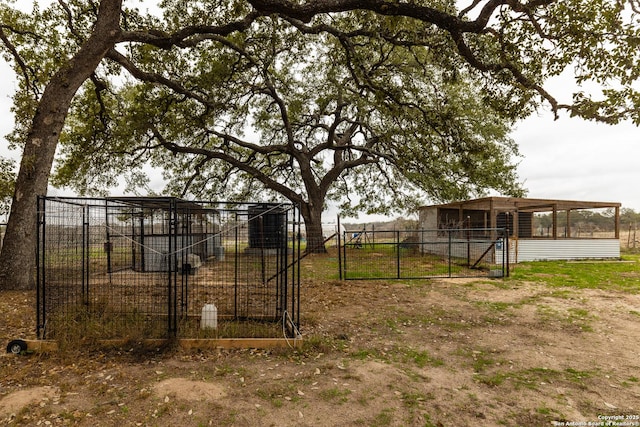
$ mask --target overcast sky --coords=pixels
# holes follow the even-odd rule
[[[518,170],[529,197],[612,202],[620,202],[624,206],[640,212],[640,190],[637,185],[640,180],[640,129],[628,123],[614,126],[589,122],[564,116],[554,121],[550,112],[535,115],[518,124],[512,136],[519,146],[521,157]],[[0,60],[0,73],[3,83],[0,87],[0,156],[19,158],[19,153],[9,151],[4,136],[13,128],[13,119],[9,110],[11,105],[11,94],[15,88],[13,73],[7,65]],[[567,95],[571,90],[559,79],[548,87],[553,94],[564,90]]]
[[[640,129],[628,123],[613,126],[565,117],[555,121],[550,113],[545,115],[531,117],[520,124],[512,136],[519,145],[522,157],[518,170],[520,176],[525,182],[529,197],[614,202],[620,202],[625,207],[640,211],[640,190],[638,186],[640,179]]]

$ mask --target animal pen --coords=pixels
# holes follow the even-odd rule
[[[37,298],[37,333],[39,339],[56,339],[68,334],[101,339],[226,338],[294,338],[298,336],[300,317],[299,232],[299,214],[295,206],[288,204],[236,204],[216,202],[195,202],[172,198],[62,198],[40,197],[38,201]]]
[[[433,228],[444,229],[455,228],[504,227],[509,228],[510,244],[510,260],[515,263],[526,261],[561,259],[566,260],[589,259],[620,259],[620,203],[547,199],[501,197],[486,197],[483,198],[422,207],[419,211],[420,216],[419,223],[421,228]],[[592,223],[590,219],[599,216],[603,222]]]
[[[339,247],[340,278],[347,280],[368,279],[404,279],[470,277],[503,277],[509,275],[509,251],[505,250],[509,245],[509,234],[506,228],[469,228],[394,230],[379,230],[365,228],[358,230],[346,230],[341,233]]]

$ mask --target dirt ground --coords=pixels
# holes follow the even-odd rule
[[[406,282],[376,281],[326,281],[307,279],[302,284],[302,333],[306,342],[300,350],[196,350],[162,349],[143,351],[132,347],[118,350],[71,348],[51,354],[4,355],[0,357],[0,425],[59,426],[454,426],[640,425],[640,295],[609,291],[548,288],[543,285],[510,280],[456,279]],[[0,343],[16,338],[34,338],[34,294],[22,292],[3,292],[0,299]]]

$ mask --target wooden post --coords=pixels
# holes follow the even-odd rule
[[[615,207],[615,238],[618,239],[620,238],[620,209],[619,207]]]

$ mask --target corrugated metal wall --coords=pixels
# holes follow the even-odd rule
[[[513,241],[517,246],[517,262],[540,260],[555,260],[601,258],[620,258],[620,243],[618,239],[561,239],[555,240],[551,239],[537,240],[522,239],[522,240]]]

